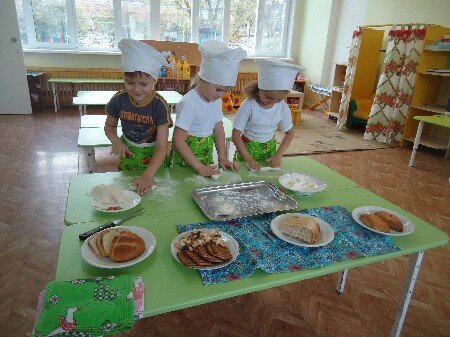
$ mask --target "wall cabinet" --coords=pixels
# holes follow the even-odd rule
[[[352,88],[351,99],[370,99],[376,88],[378,73],[378,65],[384,34],[384,30],[370,28],[364,27],[361,32],[361,41],[358,59],[356,65],[355,75]],[[334,70],[332,93],[329,112],[329,116],[338,117],[340,102],[342,95],[343,82],[344,82],[347,64],[343,63],[337,63]]]
[[[438,26],[429,26],[426,31],[424,47],[419,60],[418,71],[415,81],[411,104],[407,114],[403,134],[402,145],[413,142],[415,137],[419,121],[414,119],[415,116],[429,116],[439,114],[445,114],[445,106],[450,96],[450,51],[446,50],[438,50],[429,47],[435,41],[440,41],[443,35],[450,34],[450,28]],[[450,133],[449,129],[436,126],[426,123],[419,144],[438,149],[447,149],[449,143]],[[441,69],[437,71],[431,71],[431,69]]]

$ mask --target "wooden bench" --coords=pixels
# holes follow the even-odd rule
[[[79,128],[78,143],[78,147],[83,148],[86,154],[89,173],[96,173],[95,147],[108,147],[112,145],[105,133],[103,127],[106,120],[106,115],[81,115],[81,125],[87,126]],[[229,152],[231,136],[232,136],[233,122],[224,116],[222,122],[223,122],[226,141],[226,151]],[[169,142],[173,141],[172,140],[174,127],[169,128]],[[119,138],[122,134],[122,128],[118,126],[117,131]],[[172,113],[171,117],[174,122],[176,118],[176,115]]]
[[[79,107],[80,116],[86,115],[86,107],[89,105],[106,105],[117,91],[78,91],[77,96],[73,98],[73,104]],[[175,91],[155,91],[165,99],[168,104],[171,111],[172,112],[174,106],[179,103],[183,96]]]

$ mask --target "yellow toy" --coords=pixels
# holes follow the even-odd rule
[[[186,58],[184,56],[184,61],[182,67],[183,76],[181,77],[188,79],[190,78],[190,66]]]
[[[179,59],[176,64],[176,77],[179,78],[183,78],[183,73],[181,59]]]

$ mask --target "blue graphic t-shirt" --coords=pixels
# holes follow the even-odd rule
[[[121,120],[123,134],[130,140],[135,143],[151,143],[156,141],[157,127],[163,125],[173,126],[167,102],[161,96],[156,93],[146,101],[149,102],[141,106],[132,101],[129,96],[125,91],[120,91],[115,94],[106,106],[106,113]]]

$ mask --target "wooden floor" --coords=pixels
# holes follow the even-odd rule
[[[25,336],[32,328],[38,294],[54,276],[60,234],[64,226],[63,220],[69,179],[78,173],[79,151],[77,147],[79,116],[76,109],[66,108],[55,114],[50,107],[46,112],[25,116],[0,115],[0,162],[2,170],[0,177],[0,271],[0,336]],[[409,259],[404,257],[351,270],[344,294],[338,295],[334,289],[336,278],[335,274],[221,301],[140,320],[133,329],[121,336],[375,336],[389,336]],[[415,167],[409,169],[408,164],[411,148],[400,148],[320,154],[310,156],[355,181],[360,186],[370,190],[450,234],[450,182],[450,161],[444,159],[444,153],[421,148],[417,155]],[[402,336],[450,336],[450,277],[449,246],[426,251],[423,263],[403,329]],[[115,168],[107,163],[101,169]]]

